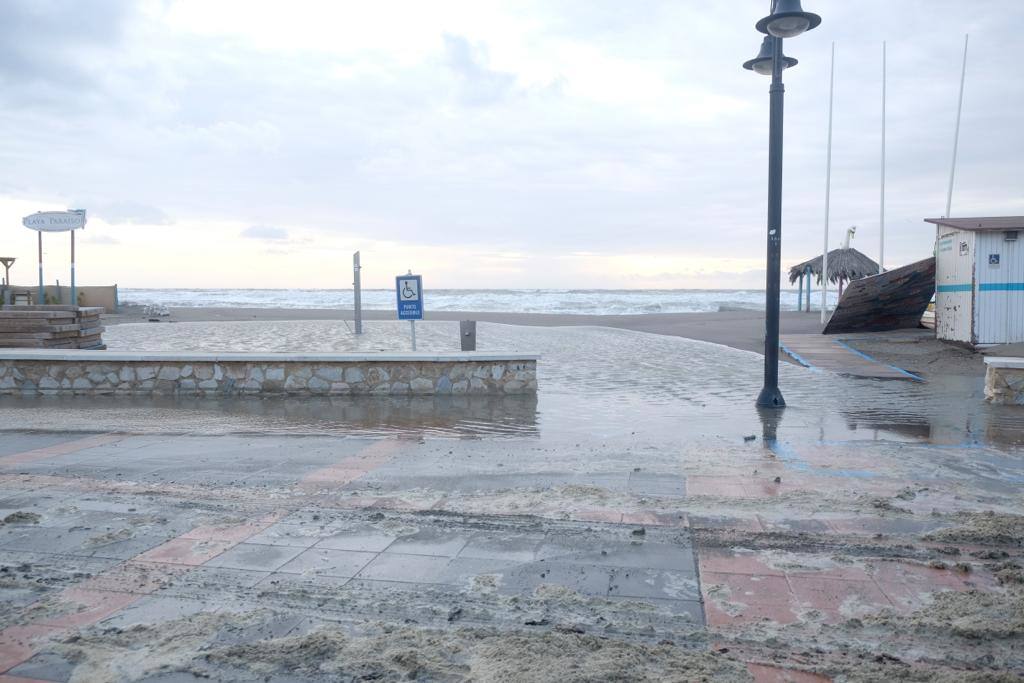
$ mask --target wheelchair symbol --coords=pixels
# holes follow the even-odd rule
[[[416,297],[416,293],[410,286],[409,280],[403,283],[403,288],[401,292],[403,298],[408,299],[412,299]]]

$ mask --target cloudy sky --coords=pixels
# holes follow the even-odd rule
[[[386,286],[410,267],[434,287],[762,287],[767,153],[768,79],[739,68],[760,46],[753,24],[766,13],[767,1],[639,0],[284,2],[189,0],[158,2],[2,0],[0,9],[0,227],[4,251],[17,258],[15,281],[35,281],[35,234],[20,226],[20,217],[36,210],[86,207],[91,221],[79,238],[79,282],[164,287],[348,287],[352,251],[362,250],[365,286]],[[887,266],[929,256],[934,232],[921,219],[943,213],[952,145],[963,35],[971,37],[953,215],[1024,214],[1024,84],[1018,59],[1024,9],[1021,0],[807,0],[804,7],[823,16],[821,27],[786,43],[786,52],[801,62],[787,73],[783,265],[821,253],[829,54],[833,40],[837,54],[831,240],[838,243],[847,225],[859,226],[854,246],[878,258],[881,44],[888,43]],[[67,237],[46,236],[47,281],[67,276]]]

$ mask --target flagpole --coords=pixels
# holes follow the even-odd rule
[[[886,166],[885,162],[886,156],[886,44],[883,40],[882,47],[882,110],[881,135],[881,175],[880,198],[880,235],[879,268],[880,273],[885,271],[884,262],[885,234],[885,176]]]
[[[828,315],[827,293],[828,289],[829,212],[830,208],[830,188],[831,166],[833,109],[835,45],[833,41],[831,49],[831,59],[828,122],[826,177],[824,229],[824,245],[821,276],[821,324],[826,323]]]
[[[963,99],[967,57],[968,40],[969,36],[965,34],[963,57],[962,69],[955,129],[953,151],[949,182],[947,194],[945,217],[949,218],[951,213],[951,204],[954,181],[958,147],[958,143]]]

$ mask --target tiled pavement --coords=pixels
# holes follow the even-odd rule
[[[415,444],[396,440],[231,439],[79,435],[57,439],[52,435],[7,433],[0,444],[0,516],[30,511],[38,520],[0,526],[0,602],[1,615],[0,680],[67,680],[74,667],[48,645],[86,627],[123,628],[205,614],[260,608],[273,610],[273,617],[252,629],[252,638],[297,634],[322,622],[355,623],[367,616],[443,627],[453,621],[520,629],[603,623],[602,633],[631,638],[672,638],[704,626],[725,631],[765,619],[780,625],[802,622],[835,623],[884,609],[906,613],[926,604],[935,590],[997,589],[995,580],[981,566],[967,574],[879,556],[844,565],[819,552],[790,553],[694,543],[690,528],[758,533],[775,531],[832,534],[918,533],[930,524],[889,518],[782,519],[755,514],[685,514],[687,496],[769,498],[807,485],[814,477],[786,474],[786,482],[733,476],[684,476],[625,468],[620,472],[436,472],[436,461],[397,457]],[[496,509],[469,514],[451,507],[448,497],[462,491],[499,493],[513,489],[540,490],[561,486],[594,488],[624,496],[604,504],[564,508],[539,502],[527,510]],[[748,668],[755,680],[822,680],[818,677],[754,659]],[[639,509],[620,503],[646,496],[679,503],[676,511]],[[552,586],[582,597],[566,604],[546,599]]]

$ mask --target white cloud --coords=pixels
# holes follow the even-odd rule
[[[273,276],[321,287],[334,284],[349,252],[361,247],[384,279],[413,265],[449,286],[581,286],[707,286],[733,272],[736,287],[759,287],[764,248],[768,81],[739,68],[760,46],[753,26],[765,2],[494,2],[257,3],[219,0],[89,4],[11,0],[0,4],[0,192],[2,211],[85,206],[111,240],[86,268],[99,280],[172,285],[184,277],[200,286],[254,286]],[[954,212],[961,214],[1024,213],[1021,111],[1024,87],[1011,59],[1024,18],[1020,2],[960,3],[949,0],[821,2],[806,4],[825,18],[820,28],[786,44],[800,65],[787,72],[784,261],[795,262],[820,252],[829,46],[835,39],[838,57],[832,212],[834,241],[850,223],[861,226],[855,244],[869,255],[877,254],[880,42],[889,45],[887,261],[904,262],[930,254],[931,233],[920,218],[941,213],[951,145],[962,32],[972,33]],[[135,267],[169,247],[184,263],[204,263],[212,243],[230,257],[188,275],[168,261]],[[27,259],[34,245],[9,221],[0,229]],[[285,238],[242,239],[253,227],[285,225]],[[562,254],[585,252],[567,268]]]

